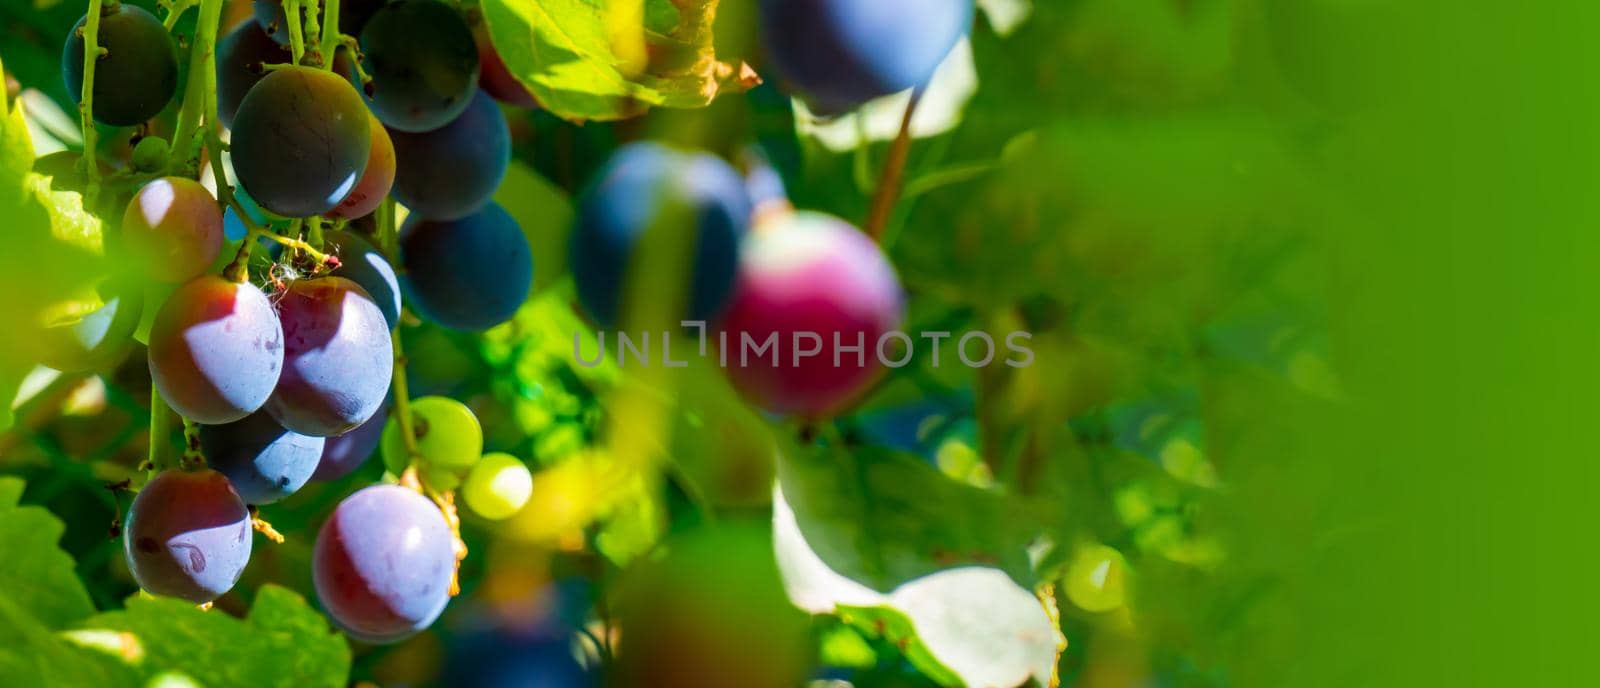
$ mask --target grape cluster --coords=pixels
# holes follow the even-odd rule
[[[254,529],[268,530],[253,508],[289,498],[313,480],[335,480],[356,471],[379,447],[396,484],[367,487],[342,500],[318,533],[312,572],[322,605],[354,637],[372,642],[393,642],[431,624],[448,602],[462,550],[449,491],[461,488],[466,506],[487,520],[509,518],[529,500],[533,478],[520,458],[483,452],[482,430],[472,411],[454,399],[391,397],[404,306],[446,327],[481,330],[510,319],[532,286],[532,252],[520,225],[490,199],[510,165],[510,130],[494,98],[529,104],[480,26],[474,30],[455,5],[432,0],[345,0],[338,13],[337,30],[357,38],[323,43],[311,39],[312,16],[286,17],[279,1],[257,0],[254,15],[216,41],[214,111],[185,97],[184,111],[205,112],[195,144],[153,136],[178,87],[178,47],[160,20],[132,4],[108,3],[88,37],[81,19],[63,47],[63,75],[75,99],[83,98],[87,40],[96,40],[91,113],[103,125],[140,127],[126,178],[137,182],[115,201],[121,215],[106,243],[137,268],[96,287],[97,308],[45,328],[50,364],[64,370],[98,370],[120,358],[136,338],[147,342],[150,376],[161,401],[184,420],[190,441],[182,460],[155,473],[133,501],[123,530],[127,565],[142,589],[206,604],[230,590],[249,560]],[[224,140],[236,188],[223,172],[206,173]],[[493,63],[493,83],[479,91],[480,61]],[[264,260],[252,251],[264,243],[287,249]],[[389,198],[410,214],[397,231]],[[380,215],[388,225],[377,237],[355,227],[376,227]]]
[[[484,432],[471,408],[447,397],[406,398],[395,331],[411,312],[448,329],[485,330],[513,318],[534,285],[532,250],[521,225],[492,199],[511,162],[511,134],[499,103],[531,107],[535,98],[509,71],[480,23],[474,27],[455,5],[433,0],[345,0],[334,24],[357,38],[306,46],[301,30],[313,17],[287,17],[278,1],[257,0],[255,16],[227,33],[215,47],[216,88],[202,137],[189,142],[148,136],[135,147],[130,168],[139,173],[108,243],[139,269],[98,286],[98,310],[46,330],[59,368],[90,371],[123,354],[148,320],[148,368],[160,400],[191,427],[183,465],[156,472],[133,501],[124,531],[127,564],[141,587],[153,593],[208,603],[232,588],[250,557],[255,507],[289,498],[311,481],[341,479],[377,452],[394,481],[358,490],[340,503],[317,534],[312,573],[321,604],[352,637],[371,642],[395,642],[433,623],[452,595],[462,546],[450,491],[483,519],[508,519],[527,502],[535,486],[527,465],[515,456],[484,452]],[[600,327],[627,327],[643,312],[706,323],[724,344],[817,336],[820,353],[792,366],[739,361],[725,369],[749,402],[773,413],[817,417],[838,411],[861,395],[880,372],[875,355],[840,364],[841,347],[874,342],[901,322],[904,306],[895,270],[875,243],[842,219],[788,207],[771,170],[753,169],[757,184],[712,154],[641,141],[619,148],[580,195],[569,252],[578,303]],[[924,84],[970,21],[970,2],[762,1],[760,8],[778,69],[808,100],[825,109],[850,109],[873,97]],[[177,89],[177,48],[163,24],[143,9],[118,2],[101,13],[90,112],[103,125],[143,127],[170,104]],[[63,49],[63,73],[75,98],[84,98],[86,37],[76,28]],[[264,270],[250,258],[263,239],[288,247]],[[225,144],[237,188],[220,168],[205,186],[201,158],[221,168]],[[228,222],[246,225],[237,253],[228,262]],[[370,217],[384,225],[376,237],[355,229]],[[396,231],[395,201],[409,213]]]

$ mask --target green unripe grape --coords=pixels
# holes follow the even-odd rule
[[[463,496],[469,509],[485,519],[498,520],[507,518],[519,511],[528,501],[532,494],[533,482],[531,473],[525,464],[515,457],[501,453],[486,454],[472,469],[463,484]]]
[[[1126,597],[1125,590],[1126,563],[1122,554],[1116,549],[1101,544],[1080,548],[1069,567],[1066,576],[1066,595],[1073,604],[1089,612],[1108,612],[1123,606]]]
[[[133,149],[131,162],[134,169],[143,172],[154,172],[160,170],[166,165],[170,149],[166,140],[159,137],[150,136],[140,139]]]
[[[410,405],[420,470],[433,487],[451,490],[440,482],[445,480],[443,473],[464,473],[478,461],[482,452],[482,433],[480,424],[470,409],[460,402],[446,397],[431,396],[411,400]],[[403,473],[409,463],[409,457],[397,416],[389,420],[385,427],[380,448],[387,470],[397,475]]]

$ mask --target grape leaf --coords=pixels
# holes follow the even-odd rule
[[[1058,632],[1041,602],[1000,569],[984,566],[964,566],[938,571],[904,583],[888,594],[879,593],[831,568],[808,541],[780,489],[774,497],[774,547],[786,591],[797,606],[813,613],[833,613],[863,632],[889,640],[925,676],[942,685],[1007,688],[1034,678],[1040,685],[1049,685],[1056,663]]]
[[[746,90],[760,81],[748,64],[719,61],[713,51],[713,27],[719,0],[670,0],[671,8],[662,5],[668,0],[596,3],[583,0],[486,0],[481,4],[494,46],[512,74],[534,94],[541,106],[566,119],[606,121],[634,117],[652,106],[691,108],[708,105],[720,93]],[[673,18],[669,9],[676,9],[676,21],[669,31],[655,30]]]
[[[0,595],[12,601],[23,612],[47,628],[58,629],[92,614],[94,609],[88,593],[74,573],[74,561],[56,546],[65,529],[61,521],[41,507],[17,505],[24,486],[19,478],[0,478],[0,552],[9,553],[0,559]]]
[[[350,669],[351,651],[341,636],[329,629],[326,619],[292,591],[271,584],[261,587],[249,616],[244,621],[216,611],[203,611],[186,602],[170,598],[130,597],[125,610],[103,613],[81,624],[86,631],[110,631],[125,634],[143,647],[139,668],[153,676],[166,669],[176,669],[207,686],[281,686],[288,688],[344,685]]]
[[[916,578],[962,564],[978,564],[1002,569],[1021,585],[1034,584],[1026,548],[1039,532],[1027,511],[993,493],[951,481],[929,465],[914,458],[876,448],[854,447],[810,453],[793,448],[780,452],[778,471],[782,494],[793,511],[803,537],[828,566],[869,589],[884,592]]]

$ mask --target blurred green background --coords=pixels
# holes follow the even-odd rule
[[[464,595],[433,630],[397,648],[355,648],[351,679],[389,685],[465,685],[453,672],[514,638],[610,633],[612,604],[642,598],[621,637],[655,638],[607,674],[626,685],[742,685],[701,673],[747,661],[777,686],[836,679],[860,686],[932,686],[922,666],[869,629],[895,623],[848,612],[794,627],[804,650],[777,648],[790,616],[767,558],[772,476],[804,483],[804,468],[907,457],[999,515],[984,521],[953,496],[925,515],[878,488],[812,497],[800,515],[859,500],[887,518],[860,526],[866,537],[907,542],[957,528],[999,551],[1017,529],[1049,535],[1055,547],[1017,565],[1013,577],[1053,592],[1067,646],[1056,664],[1062,686],[1574,685],[1593,670],[1595,442],[1589,436],[1597,378],[1597,79],[1591,47],[1600,23],[1588,3],[1390,2],[1371,0],[998,0],[983,2],[970,42],[976,89],[943,130],[918,139],[885,244],[912,297],[909,329],[1025,328],[1035,333],[1036,364],[1019,372],[910,366],[816,443],[734,406],[716,383],[682,384],[666,461],[620,483],[605,477],[615,457],[608,432],[625,375],[570,366],[570,336],[580,330],[562,260],[569,199],[619,142],[656,137],[706,148],[738,161],[753,141],[781,172],[796,205],[860,221],[888,143],[839,144],[872,125],[844,121],[821,133],[801,122],[777,82],[721,98],[705,109],[658,109],[622,122],[573,124],[545,111],[511,111],[518,160],[500,197],[534,240],[539,292],[514,322],[476,338],[424,326],[405,331],[414,394],[454,394],[483,417],[489,449],[511,451],[538,468],[534,505],[507,526],[468,522]],[[145,452],[149,379],[140,354],[99,380],[34,374],[0,443],[0,472],[27,480],[22,505],[41,505],[66,524],[62,545],[98,610],[117,610],[134,588],[106,528],[124,505],[101,485],[132,474]],[[25,103],[35,143],[51,138],[45,111],[68,106],[58,70],[60,45],[78,4],[6,0],[0,7],[8,98]],[[382,473],[374,464],[345,481],[313,488],[264,512],[291,540],[259,547],[243,582],[218,607],[242,614],[265,582],[309,593],[309,545],[316,526],[341,496]],[[718,56],[763,66],[751,0],[722,0],[716,28]],[[0,258],[6,289],[22,290],[43,272],[26,251]],[[5,550],[0,567],[27,574],[30,551]],[[603,663],[609,641],[591,636],[580,656]],[[16,356],[0,359],[15,384],[29,368]],[[771,629],[772,641],[749,645],[751,629]]]

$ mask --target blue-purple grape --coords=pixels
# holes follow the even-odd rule
[[[231,128],[238,109],[248,91],[266,75],[261,65],[287,63],[291,56],[287,49],[265,34],[255,22],[243,22],[220,41],[216,47],[217,96],[218,116],[223,126]]]
[[[703,322],[715,318],[728,302],[736,278],[740,245],[753,213],[743,180],[729,165],[714,156],[682,152],[654,143],[634,143],[617,151],[581,199],[571,246],[571,263],[580,302],[595,321],[605,327],[615,326],[625,313],[629,278],[653,259],[637,250],[646,233],[677,216],[694,221],[695,251],[686,297],[686,312],[675,314]]]
[[[245,503],[259,505],[273,503],[299,491],[316,469],[324,447],[324,438],[304,435],[285,429],[266,413],[258,412],[238,421],[222,425],[201,425],[199,431],[200,446],[209,466],[227,477]]]
[[[438,221],[408,218],[401,231],[401,258],[405,271],[402,283],[407,302],[422,315],[446,327],[463,330],[485,330],[511,318],[526,298],[532,283],[533,268],[531,250],[518,224],[500,205],[491,202],[478,212],[458,220]]]
[[[169,296],[157,314],[150,330],[148,357],[152,380],[164,400],[181,415],[202,424],[221,424],[237,421],[261,408],[277,386],[284,359],[284,336],[278,317],[264,293],[251,284],[234,282],[215,275],[203,275],[181,286]]]
[[[376,643],[393,643],[426,628],[441,614],[448,601],[455,563],[452,534],[441,512],[430,500],[411,490],[395,485],[378,485],[362,489],[343,500],[320,529],[313,554],[313,581],[321,604],[337,624],[358,640]]]
[[[230,590],[239,578],[251,555],[252,531],[250,513],[225,476],[211,470],[189,472],[170,470],[160,473],[141,490],[132,503],[124,530],[124,551],[128,567],[141,588],[153,594],[177,597],[197,603],[210,602]]]
[[[331,274],[349,279],[364,289],[382,311],[391,330],[398,324],[401,307],[401,300],[398,276],[386,257],[365,238],[351,231],[329,231],[325,235],[326,247],[336,254],[342,264]]]
[[[945,57],[966,32],[971,21],[973,4],[970,0],[760,0],[760,18],[769,54],[780,75],[817,109],[827,114],[849,111],[869,100],[926,84]]]
[[[488,203],[505,176],[511,157],[509,129],[496,101],[478,90],[465,111],[449,123],[435,130],[419,133],[396,132],[392,134],[396,164],[393,192],[395,198],[413,213],[429,219],[456,219],[476,211]]]
[[[286,428],[305,434],[324,437],[343,434],[371,418],[384,401],[393,373],[393,350],[388,324],[378,306],[358,284],[340,276],[298,280],[281,294],[276,305],[284,336],[284,368],[278,384],[265,409]]]
[[[389,3],[372,16],[360,33],[359,42],[371,82],[366,94],[371,109],[385,125],[394,130],[412,132],[429,131],[445,125],[457,117],[467,107],[476,88],[480,69],[477,48],[468,25],[457,9],[436,0],[398,0]]]
[[[360,426],[340,436],[326,438],[318,465],[311,480],[322,482],[337,480],[359,469],[376,450],[382,437],[387,419],[386,405]]]
[[[131,126],[154,117],[170,102],[177,89],[178,66],[175,44],[160,20],[146,10],[135,5],[124,3],[103,12],[99,24],[96,44],[106,51],[96,63],[93,90],[93,118],[100,123],[115,126]],[[80,33],[85,24],[86,17],[80,19],[68,33],[63,52],[63,75],[68,92],[74,102],[81,103],[84,65],[85,43]]]

